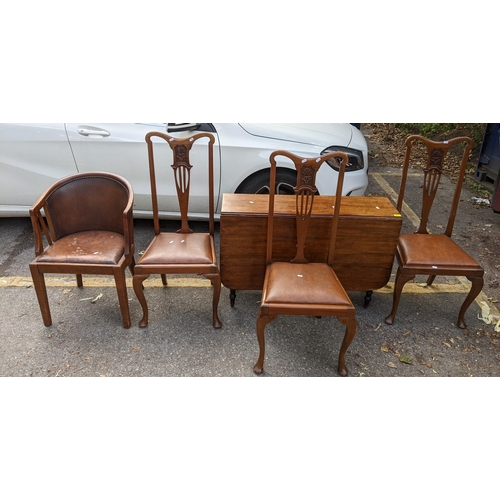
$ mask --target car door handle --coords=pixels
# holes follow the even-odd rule
[[[98,129],[88,128],[79,127],[78,129],[77,127],[77,132],[81,135],[86,136],[93,135],[97,135],[103,137],[107,137],[111,134],[107,131],[102,129]]]

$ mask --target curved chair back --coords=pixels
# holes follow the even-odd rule
[[[132,208],[133,200],[133,191],[129,182],[120,176],[103,172],[93,172],[77,174],[59,180],[50,187],[33,207],[33,212],[37,214],[42,207],[48,223],[49,235],[44,228],[45,237],[48,237],[49,242],[58,240],[66,235],[84,231],[99,230],[111,231],[124,234],[124,227],[123,214]],[[38,217],[38,222],[43,222]]]

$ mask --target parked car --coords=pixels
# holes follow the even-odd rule
[[[73,173],[100,170],[119,174],[131,182],[135,194],[134,215],[139,218],[151,216],[150,182],[145,135],[151,131],[160,131],[175,137],[186,137],[202,131],[213,133],[215,140],[214,165],[216,211],[220,213],[223,193],[265,193],[269,182],[269,156],[274,150],[282,149],[304,157],[311,157],[335,150],[346,151],[350,159],[344,182],[344,195],[362,196],[367,186],[368,155],[366,139],[355,126],[348,124],[194,123],[78,123],[0,124],[0,217],[27,216],[29,209],[47,187],[56,180]],[[177,214],[177,198],[169,167],[163,178],[159,178],[159,201],[163,218],[175,218]],[[190,210],[193,217],[204,218],[206,211],[206,183],[203,175],[199,178],[193,174],[191,187]],[[289,193],[295,183],[296,175],[291,162],[285,158],[279,158],[277,180],[280,192]],[[335,195],[337,173],[334,168],[325,165],[318,174],[317,183],[319,194]],[[191,153],[191,163],[206,162],[206,151],[198,140]],[[165,163],[168,168],[170,148],[164,143]]]

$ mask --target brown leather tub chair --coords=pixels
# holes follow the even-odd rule
[[[79,288],[83,286],[82,274],[101,275],[114,275],[124,328],[129,328],[131,324],[126,285],[125,270],[128,266],[133,275],[134,269],[133,200],[133,190],[128,181],[119,176],[103,172],[90,172],[68,176],[54,183],[31,208],[30,213],[34,233],[36,258],[29,265],[44,324],[49,327],[52,323],[44,277],[45,273],[66,274],[75,274]],[[44,249],[44,236],[47,244]]]

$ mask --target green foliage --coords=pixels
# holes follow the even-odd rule
[[[468,173],[465,177],[464,182],[467,188],[474,192],[480,197],[486,199],[491,200],[492,194],[488,189],[478,182],[472,177],[475,167],[473,170],[469,170]]]
[[[455,128],[455,124],[437,123],[403,123],[394,125],[399,128],[404,132],[410,134],[417,134],[425,136],[431,136],[451,130]]]
[[[474,144],[468,165],[467,174],[465,178],[465,185],[481,197],[491,199],[491,193],[483,186],[472,177],[476,169],[481,145],[483,140],[486,124],[477,123],[473,124],[463,123],[400,123],[393,125],[399,130],[405,134],[418,134],[433,140],[439,141],[453,138],[459,136],[465,136],[469,137],[473,140]]]
[[[481,145],[483,140],[486,126],[486,124],[466,124],[469,126],[471,139],[473,140],[475,144]]]
[[[468,136],[474,141],[475,145],[480,145],[482,142],[485,129],[485,124],[475,123],[476,124],[458,123],[399,123],[394,126],[403,132],[409,134],[416,134],[424,136],[434,140],[440,140],[439,136],[447,134],[454,135],[455,131]]]

